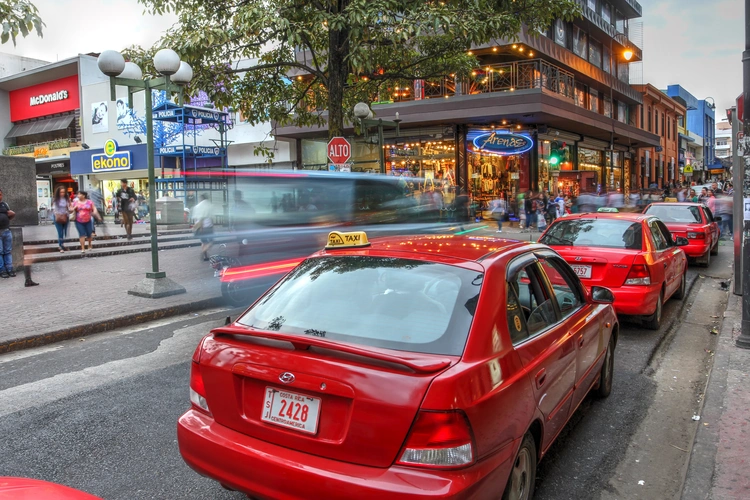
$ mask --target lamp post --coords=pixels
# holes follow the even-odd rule
[[[364,133],[366,139],[368,136],[370,127],[377,127],[378,134],[379,160],[380,169],[381,173],[385,174],[385,155],[383,147],[384,138],[383,133],[384,127],[390,127],[395,128],[397,137],[400,135],[400,124],[399,113],[396,112],[394,121],[387,121],[380,119],[374,121],[373,114],[369,105],[363,102],[359,102],[354,107],[353,111],[354,115],[359,121]]]
[[[116,86],[127,86],[129,107],[133,107],[133,94],[141,91],[145,92],[147,161],[149,188],[149,202],[152,270],[146,273],[146,278],[129,290],[128,294],[150,298],[159,298],[187,292],[185,288],[165,276],[167,274],[159,269],[157,226],[156,222],[154,152],[152,90],[178,91],[182,102],[182,87],[191,81],[193,74],[192,68],[180,59],[179,55],[171,49],[161,49],[155,55],[153,61],[155,69],[163,76],[156,78],[143,78],[141,68],[133,62],[125,62],[123,55],[116,51],[110,50],[102,52],[98,59],[98,67],[106,76],[110,77],[111,101],[116,101]]]

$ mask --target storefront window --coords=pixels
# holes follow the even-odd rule
[[[622,154],[618,152],[606,153],[604,154],[607,171],[607,192],[622,192],[622,177],[623,173],[622,168]]]
[[[407,178],[425,179],[430,186],[434,185],[443,189],[444,195],[449,192],[452,200],[456,184],[455,159],[455,142],[451,140],[430,140],[414,139],[410,142],[398,142],[385,145],[386,169],[386,174]]]
[[[581,191],[584,192],[594,193],[601,192],[601,187],[599,182],[601,169],[603,164],[603,152],[579,147],[578,152],[580,183]]]
[[[520,193],[524,193],[530,189],[530,151],[534,145],[532,137],[523,133],[513,133],[483,129],[471,129],[467,135],[467,161],[468,167],[467,176],[470,194],[480,210],[494,199],[501,196],[510,201],[511,213],[518,214],[518,208],[516,201]]]

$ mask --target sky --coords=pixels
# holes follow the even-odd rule
[[[634,68],[633,75],[639,80],[632,83],[650,83],[663,90],[670,84],[680,84],[699,99],[713,97],[717,106],[717,121],[726,116],[724,110],[732,105],[735,99],[742,91],[742,52],[744,48],[744,2],[740,0],[640,0],[643,10],[643,56],[642,70]],[[149,46],[158,40],[163,32],[175,22],[175,16],[156,17],[144,14],[144,7],[135,0],[33,0],[47,26],[42,39],[32,36],[19,40],[16,48],[10,42],[0,47],[0,51],[51,61],[72,57],[79,53],[98,52],[108,49],[120,50],[134,44]]]

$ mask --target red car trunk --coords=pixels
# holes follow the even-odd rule
[[[200,365],[208,405],[216,422],[243,434],[292,449],[341,461],[377,467],[388,467],[396,460],[427,390],[434,377],[458,359],[444,356],[413,354],[327,342],[321,339],[286,335],[281,333],[249,331],[239,326],[217,330],[204,342]],[[273,393],[319,401],[304,412],[311,429],[292,429],[264,420],[273,404],[268,401]],[[274,417],[285,417],[286,406],[274,406]],[[281,374],[292,374],[292,382],[286,384],[280,381]]]
[[[615,288],[623,286],[636,256],[641,252],[637,250],[628,250],[620,248],[587,248],[564,246],[554,246],[555,250],[571,265],[586,286],[601,286]]]

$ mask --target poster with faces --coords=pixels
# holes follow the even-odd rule
[[[108,110],[109,104],[105,101],[100,102],[95,102],[91,104],[91,117],[92,133],[108,133]]]

